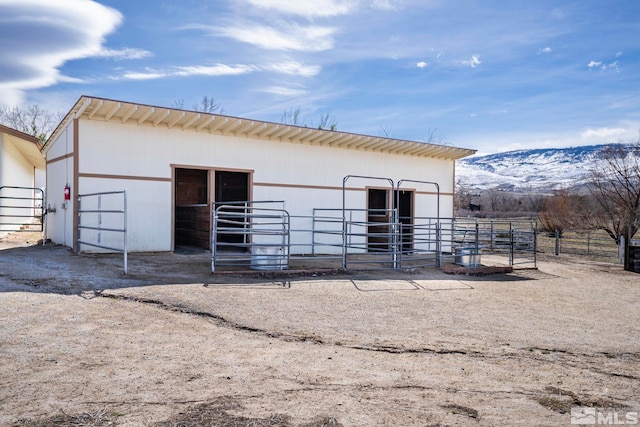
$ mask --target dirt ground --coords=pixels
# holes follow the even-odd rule
[[[542,258],[535,268],[485,276],[448,275],[434,268],[402,272],[343,272],[289,275],[225,275],[209,273],[210,254],[131,254],[128,275],[122,273],[122,258],[114,256],[73,255],[66,247],[36,245],[37,235],[11,235],[0,240],[0,425],[7,426],[204,426],[491,426],[502,425],[571,426],[571,408],[585,406],[640,411],[640,275],[623,271],[618,265],[589,263],[573,258]]]

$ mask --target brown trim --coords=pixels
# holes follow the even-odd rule
[[[36,137],[32,135],[25,133],[13,128],[0,124],[0,133],[5,133],[12,136],[16,137],[35,144],[40,151],[43,146],[42,142]]]
[[[73,240],[73,252],[78,254],[79,250],[78,239],[79,239],[78,232],[78,214],[79,204],[77,194],[79,194],[79,178],[78,174],[79,168],[79,119],[75,118],[73,120],[73,151],[76,155],[73,156],[73,174],[72,178],[73,182],[71,185],[71,194],[72,208],[71,213],[73,216],[72,220],[73,228],[72,232]]]
[[[48,160],[46,160],[46,164],[48,165],[53,163],[67,159],[74,156],[74,152],[73,152]]]
[[[217,171],[236,172],[242,172],[252,174],[256,171],[253,169],[231,168],[226,167],[210,166],[203,166],[183,164],[175,164],[171,163],[170,166],[171,168],[190,169],[197,169]]]
[[[288,188],[307,189],[330,190],[342,190],[342,187],[334,186],[299,185],[297,184],[284,184],[260,182],[254,182],[253,186],[267,187]],[[368,186],[363,188],[351,187],[347,187],[346,190],[351,191],[366,191],[370,188],[379,189],[390,189],[391,187]],[[411,191],[418,195],[437,195],[437,192],[425,191],[418,191],[413,188],[400,188],[404,191]],[[454,193],[448,192],[440,192],[440,196],[453,196]]]
[[[438,193],[437,192],[423,191],[415,191],[415,194],[426,195],[438,195]],[[440,192],[440,196],[453,196],[454,194],[455,193],[447,192]],[[403,190],[407,190],[405,189],[400,189]],[[411,191],[413,190],[408,190]]]
[[[171,231],[170,238],[170,251],[173,252],[175,251],[175,225],[176,195],[175,193],[176,185],[175,179],[176,175],[176,168],[172,166],[171,169],[171,218],[170,227]]]
[[[132,180],[150,181],[165,182],[172,182],[172,178],[156,177],[137,176],[123,175],[100,174],[86,173],[78,173],[78,176],[82,178],[94,178],[109,179]]]
[[[171,181],[171,243],[172,251],[175,251],[175,212],[176,196],[175,191],[176,185],[175,181],[176,173],[176,169],[183,169],[208,170],[208,184],[209,188],[208,201],[209,208],[215,203],[216,191],[215,171],[232,172],[240,172],[248,174],[248,196],[251,201],[253,197],[253,177],[255,170],[251,169],[231,168],[221,167],[203,166],[183,164],[170,164],[171,170],[171,178],[167,180]],[[209,230],[209,241],[213,241],[213,228],[210,223]],[[165,181],[166,179],[163,178],[159,180]]]

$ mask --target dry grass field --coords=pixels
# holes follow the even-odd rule
[[[34,245],[36,237],[13,235],[0,240],[0,426],[422,426],[571,425],[571,408],[595,407],[624,414],[640,410],[640,275],[622,271],[620,265],[589,262],[565,256],[541,258],[537,268],[483,276],[448,275],[436,269],[366,272],[326,272],[298,274],[210,274],[209,254],[132,254],[129,260],[129,275],[122,275],[121,258],[113,256],[73,255],[66,247]]]

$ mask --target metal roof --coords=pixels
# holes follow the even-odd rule
[[[74,118],[132,124],[162,128],[258,139],[263,140],[332,147],[355,150],[452,160],[460,159],[474,154],[475,150],[435,144],[327,130],[248,119],[216,114],[139,104],[129,102],[82,96],[76,103],[50,137],[44,147],[45,152],[50,142],[56,139],[68,121]]]

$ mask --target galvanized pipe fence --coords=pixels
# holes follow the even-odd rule
[[[46,223],[45,212],[46,214],[46,195],[44,189],[32,187],[8,186],[0,186],[0,233],[7,232],[41,232],[43,245],[45,243]]]
[[[77,251],[82,252],[82,245],[123,254],[123,268],[124,274],[128,274],[128,265],[127,206],[127,197],[126,190],[81,194],[77,196],[78,205],[77,218]]]
[[[217,267],[242,267],[248,265],[257,270],[282,270],[287,268],[289,264],[290,246],[290,217],[284,206],[284,201],[243,201],[212,205],[212,237],[211,250],[212,254],[211,271],[215,272]]]
[[[397,212],[375,209],[335,209],[321,208],[313,209],[312,215],[291,215],[284,207],[284,202],[246,201],[212,206],[211,270],[230,269],[282,270],[290,268],[290,262],[356,270],[403,269],[441,266],[447,263],[461,263],[466,266],[478,266],[482,254],[505,256],[510,266],[536,266],[536,221],[477,220],[429,217],[410,217],[411,223],[400,221]],[[393,219],[383,222],[365,220],[369,214],[383,214]]]

